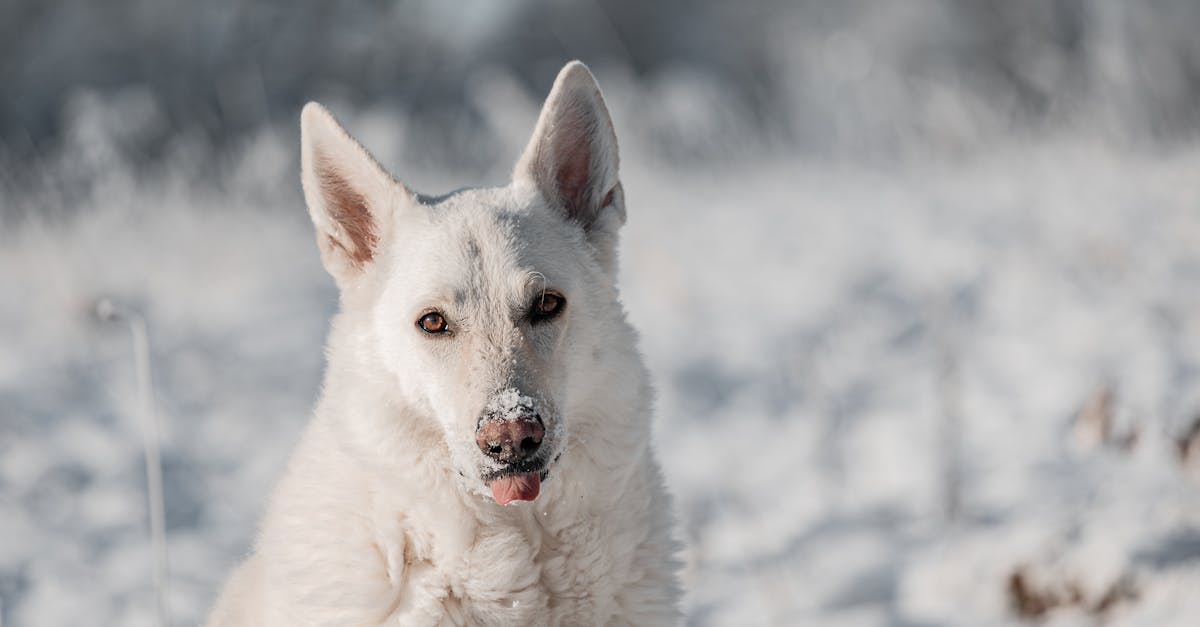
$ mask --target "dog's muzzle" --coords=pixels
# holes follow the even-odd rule
[[[498,415],[485,416],[480,422],[476,432],[476,443],[483,454],[502,466],[499,470],[489,473],[484,477],[492,491],[495,501],[501,505],[520,500],[529,501],[536,499],[539,493],[541,480],[545,477],[544,462],[537,456],[545,435],[545,427],[540,415],[531,411],[517,412],[504,412]]]

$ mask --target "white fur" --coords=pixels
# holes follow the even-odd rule
[[[669,502],[650,444],[651,387],[614,288],[616,235],[625,211],[617,175],[616,138],[594,78],[578,61],[561,71],[510,186],[466,191],[436,200],[417,196],[390,178],[320,105],[309,104],[302,114],[304,187],[326,266],[341,287],[342,310],[333,321],[328,344],[328,368],[322,398],[269,503],[253,555],[233,573],[209,620],[209,625],[648,625],[678,623],[677,558]],[[496,465],[478,450],[473,433],[484,410],[511,413],[530,406],[542,416],[547,430],[541,450],[554,457],[537,500],[498,506],[482,477]],[[330,207],[330,198],[362,199],[376,238],[356,240]],[[568,301],[561,317],[534,325],[527,317],[528,306],[545,288],[559,291]],[[431,307],[443,311],[453,330],[449,336],[429,336],[415,322]]]

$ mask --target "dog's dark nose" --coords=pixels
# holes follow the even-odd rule
[[[484,454],[502,463],[515,463],[529,459],[537,452],[543,439],[545,430],[541,417],[535,414],[513,420],[485,419],[479,425],[476,436],[477,444]]]

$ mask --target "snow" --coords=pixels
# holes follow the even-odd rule
[[[497,420],[506,421],[514,421],[522,419],[532,420],[528,415],[532,408],[538,407],[542,404],[532,397],[521,393],[518,389],[509,387],[501,390],[494,394],[484,408],[484,413]]]
[[[1175,441],[1200,410],[1200,148],[1135,148],[1085,132],[991,139],[986,150],[881,161],[771,154],[712,167],[679,167],[663,160],[636,136],[622,136],[622,169],[630,216],[622,241],[621,292],[659,390],[655,437],[686,540],[687,613],[694,625],[1006,625],[1015,623],[1013,576],[1042,599],[1063,600],[1041,618],[1048,626],[1095,624],[1090,610],[1116,589],[1106,625],[1193,625],[1200,608],[1200,460],[1181,460]],[[172,614],[177,625],[199,622],[231,566],[248,551],[257,518],[317,395],[323,365],[322,342],[337,293],[321,266],[298,188],[295,128],[263,128],[230,155],[182,146],[149,172],[124,165],[109,149],[104,102],[81,99],[74,142],[89,146],[45,174],[83,167],[96,179],[83,193],[10,196],[0,248],[0,623],[14,625],[155,624],[134,367],[126,329],[91,314],[101,297],[138,310],[148,318],[163,446]],[[430,171],[392,143],[408,121],[400,112],[338,111],[400,177],[433,194],[473,182]],[[1082,408],[1110,389],[1112,430],[1077,424]],[[619,131],[644,103],[619,85],[609,91]],[[220,184],[192,180],[192,163],[220,159]],[[852,74],[865,71],[859,41],[838,39],[839,56],[853,51]],[[493,121],[530,120],[534,111],[517,109]],[[506,149],[514,160],[523,138],[512,135]],[[486,177],[500,181],[511,159]]]

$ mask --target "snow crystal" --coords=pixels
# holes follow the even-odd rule
[[[523,394],[515,388],[506,388],[494,394],[489,400],[484,410],[484,415],[498,420],[511,421],[528,418],[531,412],[536,413],[539,405],[533,397]]]

